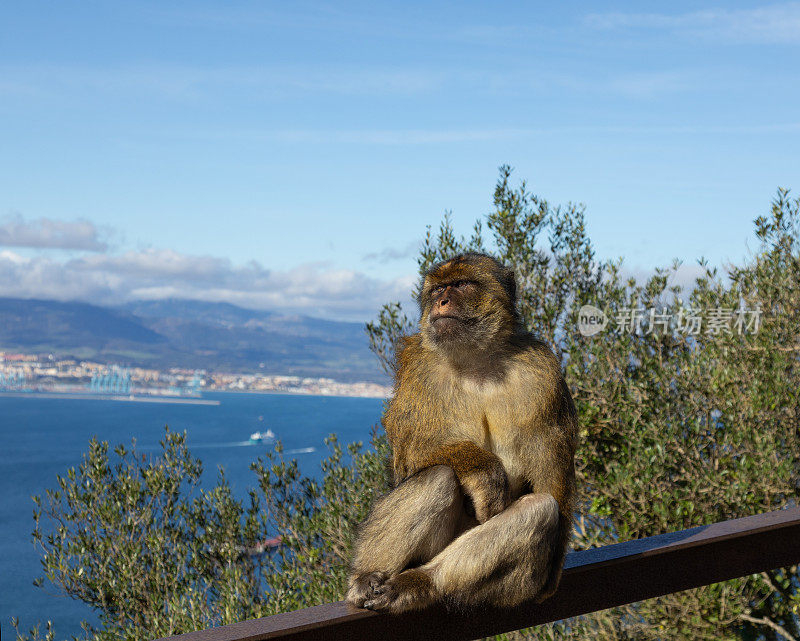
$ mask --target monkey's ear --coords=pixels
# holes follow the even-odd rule
[[[500,277],[500,281],[505,290],[507,291],[512,304],[516,304],[517,290],[517,285],[514,270],[506,268],[503,271]]]
[[[423,312],[427,297],[427,293],[425,287],[427,278],[423,276],[420,281],[418,285],[416,296],[416,300],[418,304],[420,311]]]

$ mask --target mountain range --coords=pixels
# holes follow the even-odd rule
[[[345,382],[360,381],[387,382],[375,356],[370,352],[363,324],[325,320],[310,317],[247,309],[230,304],[177,299],[132,302],[116,307],[105,307],[79,302],[10,298],[0,298],[0,351],[19,351],[29,353],[51,353],[60,358],[70,357],[107,363],[163,369],[171,367],[196,368],[214,371],[255,372],[331,378]]]

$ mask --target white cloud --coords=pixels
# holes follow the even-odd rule
[[[69,266],[73,269],[89,272],[100,271],[141,278],[186,277],[193,280],[200,280],[207,276],[213,278],[231,269],[230,262],[226,259],[203,256],[194,256],[182,254],[171,250],[145,249],[136,251],[132,250],[118,255],[100,255],[86,256],[70,261]]]
[[[86,301],[98,304],[117,304],[131,300],[146,299],[179,298],[230,303],[250,308],[264,309],[336,319],[364,321],[374,317],[382,304],[396,299],[408,303],[415,276],[407,275],[397,279],[381,280],[354,270],[334,268],[324,263],[303,264],[286,271],[270,271],[254,261],[238,266],[223,258],[182,254],[171,250],[148,249],[113,255],[94,255],[62,260],[50,256],[24,257],[10,251],[0,252],[0,296]]]
[[[466,68],[443,64],[431,66],[308,64],[204,66],[165,64],[159,65],[137,64],[98,66],[43,64],[0,65],[0,96],[38,102],[97,100],[98,96],[125,99],[131,97],[183,102],[213,101],[222,96],[261,103],[319,96],[376,97],[434,96],[443,91],[452,93],[477,91],[484,95],[518,97],[521,90],[529,89],[544,93],[564,90],[583,95],[587,92],[607,92],[614,75],[558,72],[536,63],[511,71],[480,67]],[[461,129],[424,129],[286,130],[270,132],[270,137],[294,143],[310,142],[403,144],[497,140],[515,136],[518,128],[486,127],[468,127]],[[672,76],[679,74],[702,75],[701,70],[671,71]],[[655,81],[664,80],[657,71]]]
[[[668,276],[667,287],[677,286],[681,287],[685,295],[692,290],[697,279],[701,277],[705,274],[704,268],[695,262],[690,263],[681,263],[678,268],[674,273],[670,271]],[[630,278],[634,278],[640,285],[645,283],[649,279],[655,275],[655,270],[651,268],[644,268],[638,265],[626,266],[624,264],[620,271],[621,280],[625,281]],[[721,270],[720,274],[724,275],[724,270]]]
[[[148,249],[113,255],[95,255],[61,260],[48,256],[26,257],[9,250],[0,251],[0,296],[84,301],[104,305],[120,304],[128,301],[175,298],[215,302],[226,302],[244,307],[341,320],[364,321],[374,318],[383,304],[399,300],[412,319],[418,311],[411,295],[419,277],[415,272],[391,279],[378,279],[356,270],[335,268],[325,263],[307,263],[282,271],[270,270],[253,261],[238,266],[224,258],[183,254],[170,250]],[[690,288],[703,269],[694,263],[682,265],[669,282]],[[635,266],[623,266],[622,278],[634,277],[641,282],[652,276],[653,270]]]
[[[661,95],[678,93],[695,88],[701,82],[702,74],[684,71],[648,71],[650,72],[624,74],[610,78],[607,85],[612,92],[635,97],[647,98]]]
[[[312,129],[278,130],[247,128],[243,129],[234,128],[185,132],[180,135],[197,140],[216,140],[271,141],[309,144],[399,146],[415,146],[468,143],[479,141],[514,141],[533,139],[547,136],[607,134],[638,135],[702,135],[706,134],[749,135],[793,133],[800,132],[800,122],[766,123],[744,122],[740,124],[723,125],[698,123],[641,126],[633,125],[584,125],[531,128],[485,128],[449,130],[399,129],[365,130],[320,130]],[[666,93],[684,91],[700,85],[694,73],[655,72],[651,74],[626,74],[606,79],[595,88],[599,91],[611,91],[637,98],[655,98]],[[367,254],[373,260],[375,254]]]
[[[137,64],[102,67],[46,64],[0,66],[0,95],[27,97],[34,96],[56,98],[65,94],[68,90],[86,92],[91,94],[148,95],[174,100],[195,100],[201,97],[217,97],[221,92],[244,91],[257,98],[270,98],[314,94],[347,95],[411,95],[429,91],[442,85],[448,74],[424,68],[384,67],[329,65],[269,65],[259,66],[237,65],[217,67],[163,64],[159,65]]]
[[[592,14],[586,17],[585,21],[590,27],[607,30],[636,29],[645,29],[669,31],[695,37],[702,37],[733,42],[774,44],[779,43],[800,43],[800,3],[793,2],[748,9],[713,9],[676,14],[650,13],[608,13]]]
[[[403,247],[386,247],[377,252],[371,252],[364,255],[361,260],[383,264],[399,260],[404,260],[415,256],[419,253],[420,243],[414,240]]]
[[[442,130],[429,130],[413,129],[399,130],[395,129],[367,130],[289,130],[268,132],[267,135],[284,142],[301,143],[403,145],[438,144],[502,140],[512,140],[520,135],[531,134],[534,130],[527,129],[488,129]]]
[[[105,234],[91,222],[86,220],[64,221],[42,218],[31,220],[26,220],[19,214],[7,216],[0,221],[0,246],[15,247],[41,248],[83,250],[99,252],[105,251],[108,247],[106,241],[102,238]]]
[[[20,255],[8,250],[2,250],[0,253],[0,261],[8,261],[6,262],[19,265],[23,265],[29,262],[30,259]]]

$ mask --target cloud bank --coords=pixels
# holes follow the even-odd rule
[[[800,44],[800,3],[791,2],[748,9],[714,9],[675,14],[653,13],[599,13],[588,15],[585,21],[588,26],[602,30],[645,29],[667,31],[694,37],[701,37],[734,43],[783,44]]]
[[[265,309],[340,320],[364,321],[373,318],[384,303],[395,300],[409,301],[416,275],[410,275],[386,281],[374,278],[355,270],[334,268],[324,263],[303,264],[287,271],[268,270],[255,261],[237,266],[226,258],[183,254],[169,249],[147,249],[116,254],[93,254],[61,260],[47,255],[28,257],[10,250],[0,250],[0,296],[84,301],[104,305],[119,304],[130,300],[180,298],[216,302],[227,302],[248,308]]]
[[[0,246],[11,247],[44,248],[94,251],[99,252],[105,251],[108,247],[107,243],[102,239],[104,235],[99,228],[88,220],[64,221],[43,218],[27,221],[23,219],[21,215],[16,214],[0,219]]]
[[[380,279],[358,270],[336,268],[325,262],[305,263],[288,270],[270,270],[256,261],[237,264],[223,257],[182,253],[174,250],[153,248],[122,251],[109,250],[97,226],[88,221],[63,222],[43,218],[28,221],[16,215],[0,223],[0,297],[35,298],[87,302],[102,305],[115,305],[135,300],[155,300],[171,298],[230,303],[243,307],[332,319],[362,322],[374,318],[383,304],[399,300],[408,314],[414,315],[416,308],[411,295],[418,279],[415,272],[392,279]],[[404,247],[390,248],[361,256],[368,263],[383,264],[410,258],[418,251],[417,242]],[[696,265],[682,265],[672,280],[689,289],[703,269]],[[632,276],[641,281],[652,275],[652,270],[627,265],[623,270],[623,278]],[[40,249],[33,253],[15,251],[12,247]],[[82,250],[63,253],[48,251],[53,249]]]

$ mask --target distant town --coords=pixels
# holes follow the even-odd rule
[[[75,395],[137,400],[184,400],[201,399],[203,392],[214,391],[278,393],[380,398],[390,396],[391,387],[369,382],[343,383],[330,378],[312,378],[293,376],[227,372],[213,372],[175,368],[164,371],[137,367],[125,367],[72,359],[59,359],[53,355],[0,352],[0,394],[25,394],[29,393]]]

